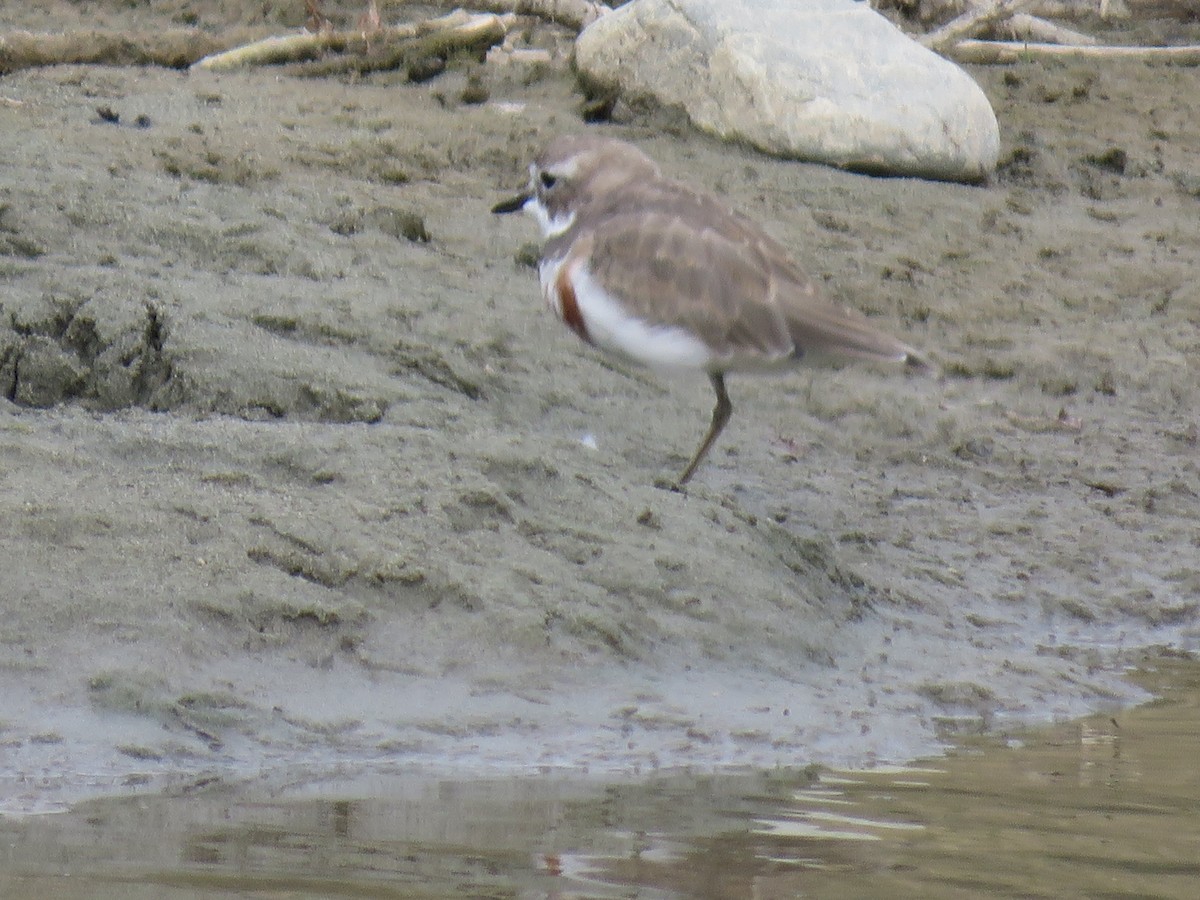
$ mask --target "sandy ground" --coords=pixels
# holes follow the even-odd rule
[[[490,772],[564,766],[625,773],[667,766],[866,764],[927,753],[949,731],[1060,717],[1144,696],[1118,677],[1123,664],[1150,648],[1200,645],[1200,260],[1200,70],[1113,62],[973,69],[998,112],[1004,144],[1002,171],[983,188],[862,176],[766,158],[701,137],[658,115],[587,127],[565,58],[568,34],[544,27],[530,37],[558,54],[554,64],[460,65],[421,86],[383,75],[357,82],[295,80],[267,71],[220,75],[92,67],[27,70],[0,82],[0,642],[0,807],[45,808],[89,792],[184,780],[424,765]],[[926,350],[946,369],[941,382],[857,368],[731,379],[735,420],[685,495],[657,486],[681,467],[707,423],[712,393],[703,379],[673,381],[618,367],[585,348],[543,308],[528,257],[533,223],[489,216],[488,207],[523,182],[527,158],[552,135],[588,127],[638,142],[670,172],[707,186],[765,225],[840,297]],[[236,4],[63,6],[62,23],[220,24]],[[487,102],[461,102],[470,75],[483,79]],[[46,28],[23,11],[7,23]]]

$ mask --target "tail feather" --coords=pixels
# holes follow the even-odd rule
[[[932,375],[937,373],[937,367],[919,352],[907,344],[877,328],[858,312],[833,305],[813,304],[802,314],[791,319],[789,330],[796,349],[796,357],[835,357],[859,359],[866,361],[902,363],[907,370],[917,374]]]

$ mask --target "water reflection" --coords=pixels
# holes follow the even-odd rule
[[[1127,896],[1196,897],[1200,871],[1200,664],[1178,662],[1142,678],[1163,699],[1138,709],[1010,738],[976,739],[947,757],[918,766],[857,772],[783,772],[712,776],[678,774],[619,784],[541,777],[469,782],[414,777],[341,780],[250,793],[211,786],[193,794],[135,797],[87,803],[66,814],[0,820],[0,897],[194,898],[246,894],[294,897],[798,897]]]

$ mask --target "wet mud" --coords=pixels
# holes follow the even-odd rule
[[[584,124],[565,31],[542,26],[526,36],[543,54],[455,63],[424,84],[384,73],[350,81],[90,66],[29,69],[0,77],[0,494],[2,725],[9,807],[34,808],[100,790],[285,767],[420,766],[493,771],[553,767],[632,771],[668,766],[861,764],[929,753],[947,733],[1071,715],[1145,696],[1119,676],[1122,663],[1150,647],[1194,647],[1200,634],[1200,557],[1197,534],[1200,355],[1200,76],[1196,70],[1113,61],[973,68],[1002,123],[1003,165],[984,187],[874,178],[760,156],[692,133],[667,114],[617,109],[617,122]],[[706,427],[712,399],[706,379],[666,379],[598,357],[544,310],[530,262],[533,223],[490,217],[489,207],[524,182],[527,159],[552,135],[590,127],[637,142],[671,173],[706,186],[770,229],[829,290],[934,357],[946,373],[939,381],[856,367],[729,379],[735,418],[685,495],[663,489]],[[228,4],[153,4],[136,24],[217,26]],[[106,28],[136,13],[104,6]]]

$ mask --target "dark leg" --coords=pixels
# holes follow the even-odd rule
[[[677,490],[687,483],[729,420],[732,412],[732,405],[726,391],[723,373],[710,373],[710,379],[715,390],[717,399],[709,429],[695,454],[674,485]]]

